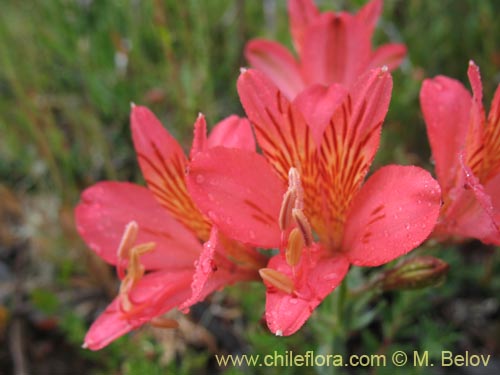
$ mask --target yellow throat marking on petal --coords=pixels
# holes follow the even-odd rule
[[[475,176],[479,178],[480,182],[484,185],[500,172],[500,117],[496,114],[491,113],[485,125],[484,132],[482,136],[482,140],[476,145],[476,147],[468,152],[466,164],[470,167]]]

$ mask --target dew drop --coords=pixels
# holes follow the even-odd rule
[[[330,281],[334,280],[338,278],[338,275],[335,273],[331,273],[329,274],[324,276],[323,279],[326,281]]]
[[[208,193],[208,195],[207,195],[209,200],[213,202],[215,199],[213,195],[214,194]]]
[[[217,218],[218,218],[216,213],[213,211],[209,210],[207,214],[208,214],[209,219],[211,219],[213,221],[217,220]]]
[[[406,223],[405,225],[405,229],[408,230],[412,227],[411,226],[410,223]]]
[[[203,175],[199,174],[200,175],[197,175],[195,179],[196,181],[196,183],[201,184],[205,181],[205,179]]]
[[[250,229],[249,234],[250,239],[255,239],[256,237],[255,233],[252,229],[251,231]]]
[[[293,298],[289,300],[290,304],[296,305],[298,301],[297,302],[297,298]]]
[[[99,252],[101,251],[101,247],[96,243],[92,242],[90,244],[89,242],[89,247],[93,249],[94,251]]]
[[[213,267],[213,265],[211,259],[204,259],[202,262],[201,267],[203,272],[205,273],[209,273],[212,271]]]

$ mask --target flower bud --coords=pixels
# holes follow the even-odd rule
[[[393,268],[385,272],[381,278],[379,284],[383,291],[409,289],[418,289],[437,285],[444,280],[449,268],[448,264],[442,260],[431,256],[418,256],[404,261]]]

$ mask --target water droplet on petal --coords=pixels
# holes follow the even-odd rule
[[[255,233],[252,229],[251,231],[250,229],[249,234],[250,239],[255,239],[256,237]]]
[[[298,300],[297,302],[297,298],[293,298],[291,299],[290,300],[290,304],[294,304],[293,305],[297,304]]]
[[[196,181],[196,183],[201,184],[205,181],[205,179],[203,175],[199,174],[200,175],[197,175],[195,179]]]
[[[213,220],[211,221],[216,221],[217,219],[217,214],[215,212],[210,210],[207,214],[208,214],[209,219]]]
[[[338,278],[338,275],[335,273],[331,273],[329,274],[324,276],[323,279],[326,281],[330,281],[334,280]]]
[[[209,200],[213,202],[215,199],[213,195],[214,194],[208,193],[208,195],[207,195]]]
[[[412,227],[411,226],[410,223],[406,223],[405,225],[405,229],[408,230]]]
[[[213,266],[212,261],[211,259],[204,259],[202,262],[201,267],[203,272],[205,273],[209,273],[213,270]]]

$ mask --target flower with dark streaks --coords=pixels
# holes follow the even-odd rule
[[[264,248],[279,248],[279,253],[259,272],[267,287],[266,318],[271,331],[278,335],[290,335],[301,327],[319,303],[341,283],[351,264],[359,266],[379,266],[407,253],[422,243],[432,231],[440,209],[440,187],[426,170],[411,166],[387,166],[380,169],[363,183],[379,144],[381,127],[388,108],[393,82],[386,67],[368,71],[348,91],[335,84],[327,88],[317,85],[305,90],[292,103],[261,71],[244,70],[238,79],[238,91],[247,115],[253,125],[263,156],[247,150],[215,148],[197,154],[192,160],[187,181],[189,191],[198,206],[220,230],[244,243]]]
[[[319,12],[313,0],[289,0],[288,4],[291,36],[297,54],[297,58],[279,43],[262,39],[255,39],[246,44],[245,55],[251,66],[265,73],[288,99],[293,99],[307,87],[313,84],[321,84],[327,86],[333,83],[339,83],[348,87],[355,83],[358,77],[370,69],[386,65],[391,70],[399,66],[406,53],[406,47],[402,44],[386,44],[374,50],[371,42],[374,30],[382,10],[382,0],[373,0],[368,3],[354,15],[344,12]]]
[[[100,182],[84,191],[75,212],[78,231],[91,249],[107,262],[116,266],[121,283],[118,295],[93,324],[85,337],[84,346],[94,350],[100,349],[127,332],[147,322],[164,327],[176,327],[176,322],[160,317],[173,308],[185,310],[215,290],[238,281],[258,279],[257,270],[265,264],[266,259],[252,248],[237,242],[221,233],[211,221],[198,210],[188,193],[185,181],[185,171],[190,164],[181,147],[147,108],[134,105],[131,115],[132,136],[140,165],[148,188],[125,182]],[[248,120],[232,116],[219,123],[207,139],[205,119],[201,114],[195,122],[194,138],[190,157],[216,146],[249,150],[255,150],[255,142]]]
[[[420,94],[421,105],[425,120],[438,180],[441,186],[444,202],[434,235],[438,240],[461,241],[468,238],[474,238],[488,244],[500,245],[500,84],[497,89],[487,118],[482,103],[482,84],[478,67],[471,60],[468,70],[468,75],[472,88],[472,96],[460,82],[444,76],[440,76],[424,81]]]

